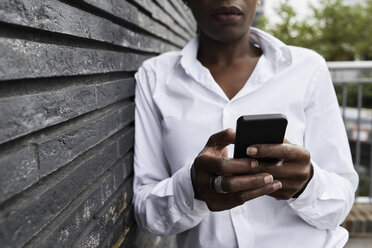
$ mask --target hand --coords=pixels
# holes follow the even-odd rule
[[[274,192],[281,188],[281,183],[273,180],[273,177],[268,173],[258,173],[257,160],[248,158],[240,159],[232,159],[227,157],[228,151],[226,146],[235,142],[235,133],[232,129],[227,129],[211,136],[208,141],[205,147],[196,158],[192,167],[193,186],[195,194],[195,198],[205,201],[208,207],[211,211],[220,211],[232,208],[242,204],[251,199]],[[211,189],[210,184],[211,177],[218,175],[224,175],[221,184],[223,191],[229,192],[225,194],[217,193]]]
[[[259,167],[261,172],[265,172],[273,175],[274,179],[279,180],[282,184],[282,189],[276,192],[271,194],[271,196],[281,199],[288,199],[292,197],[296,197],[300,195],[306,187],[312,176],[312,168],[310,162],[310,153],[305,148],[291,144],[286,139],[285,143],[272,145],[272,144],[255,145],[251,146],[247,149],[247,154],[252,157],[257,158],[276,158],[280,161],[271,163],[265,162],[259,162]]]

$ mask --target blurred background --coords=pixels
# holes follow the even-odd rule
[[[372,240],[367,238],[372,236],[372,212],[371,208],[372,200],[372,148],[371,144],[372,136],[371,132],[372,124],[372,0],[304,0],[300,1],[292,0],[263,0],[258,9],[254,25],[272,34],[287,44],[309,48],[318,52],[326,59],[332,76],[346,128],[353,157],[354,165],[359,174],[360,180],[355,204],[351,213],[343,225],[350,231],[352,238],[365,236],[367,241],[359,247],[372,247]],[[350,247],[358,247],[355,240],[351,240]]]

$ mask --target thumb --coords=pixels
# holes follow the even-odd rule
[[[231,129],[229,128],[217,133],[213,134],[209,139],[207,143],[206,147],[212,147],[220,150],[227,146],[227,145],[234,144],[235,142],[235,132]]]

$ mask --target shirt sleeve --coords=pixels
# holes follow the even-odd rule
[[[297,199],[288,201],[291,207],[305,221],[311,225],[321,229],[333,229],[342,223],[350,211],[354,201],[355,193],[358,183],[358,175],[354,169],[347,137],[333,85],[326,63],[323,59],[317,69],[308,88],[304,105],[305,109],[306,127],[304,141],[305,147],[309,150],[314,173],[312,178],[304,191]]]
[[[161,114],[153,99],[153,95],[157,78],[154,68],[144,64],[138,71],[135,76],[136,81],[135,137],[134,172],[134,194],[133,201],[135,209],[135,216],[138,223],[144,230],[159,235],[170,235],[179,233],[189,229],[197,225],[209,212],[206,203],[195,199],[191,180],[190,169],[193,161],[188,162],[177,172],[171,175],[170,168],[162,148],[162,133]]]

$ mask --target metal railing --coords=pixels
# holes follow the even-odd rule
[[[367,84],[372,84],[372,61],[355,61],[351,62],[329,62],[327,63],[331,73],[333,84],[341,86],[341,92],[342,96],[341,101],[341,108],[343,119],[348,130],[348,123],[354,123],[357,127],[348,131],[350,146],[353,140],[355,141],[354,165],[358,172],[361,170],[361,160],[362,152],[361,148],[362,142],[369,144],[369,194],[368,201],[372,204],[372,109],[363,109],[363,87]],[[348,96],[348,88],[357,86],[357,100],[356,109],[348,108],[347,98]],[[359,197],[358,199],[360,202],[363,198]],[[355,115],[356,111],[356,117],[354,121],[353,118]],[[364,124],[364,129],[361,128]],[[357,192],[357,197],[358,195],[359,189]],[[363,137],[360,136],[364,133]]]

